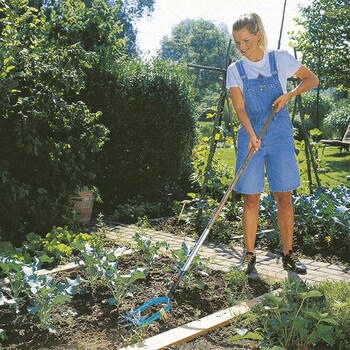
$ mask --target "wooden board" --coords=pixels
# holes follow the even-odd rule
[[[138,350],[142,349],[147,350],[156,350],[163,349],[170,346],[191,341],[197,337],[205,334],[210,331],[229,324],[232,320],[232,319],[238,315],[243,314],[250,310],[253,306],[262,301],[263,295],[234,306],[217,312],[200,319],[162,333],[147,339],[142,344],[138,344],[120,349],[123,350]]]

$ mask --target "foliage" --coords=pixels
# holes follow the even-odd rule
[[[183,209],[182,209],[178,219],[183,220],[195,230],[199,234],[203,232],[210,220],[219,204],[219,202],[209,196],[204,199],[200,199],[199,195],[192,193],[187,194],[193,199],[184,201]],[[241,228],[239,213],[241,212],[241,201],[234,201],[237,199],[234,199],[225,205],[213,226],[208,237],[208,240],[215,243],[229,244],[231,241],[233,234],[238,234]]]
[[[160,248],[164,247],[169,250],[169,245],[164,241],[160,242],[158,241],[154,244],[149,238],[137,232],[133,237],[134,240],[137,244],[136,249],[141,252],[144,256],[147,272],[149,272],[155,260],[159,257],[158,252]]]
[[[334,108],[334,103],[332,97],[328,95],[320,94],[319,99],[319,104],[317,107],[317,92],[308,92],[303,94],[302,99],[302,105],[304,114],[305,122],[305,126],[308,131],[315,128],[320,129],[323,121]],[[297,114],[293,122],[293,126],[298,129],[298,139],[302,139],[303,133],[300,116],[301,115]]]
[[[237,334],[233,336],[228,339],[229,342],[236,342],[237,340],[241,340],[242,342],[242,349],[244,349],[244,347],[243,340],[247,339],[256,340],[262,340],[262,338],[258,333],[254,332],[249,332],[248,329],[244,329],[236,328],[236,332]]]
[[[248,275],[244,271],[240,271],[236,266],[231,266],[229,272],[225,276],[226,287],[228,298],[230,305],[235,305],[241,301],[241,300],[245,300],[250,299],[251,295],[247,289],[248,281]]]
[[[136,37],[137,33],[137,29],[135,28],[135,24],[136,20],[141,18],[145,16],[150,16],[154,10],[155,0],[122,0],[120,8],[118,12],[118,17],[123,26],[122,27],[122,33],[118,36],[126,40],[126,51],[129,56],[137,54],[138,52]]]
[[[7,238],[18,242],[22,240],[24,233],[33,230],[42,232],[58,221],[67,223],[73,221],[73,212],[68,200],[69,192],[74,192],[79,186],[92,184],[94,175],[89,165],[92,154],[99,152],[106,138],[107,129],[99,123],[100,113],[91,113],[79,95],[84,85],[85,73],[97,61],[94,53],[86,51],[79,41],[74,41],[68,29],[73,22],[76,30],[85,26],[88,18],[73,9],[80,10],[79,0],[58,2],[59,13],[53,10],[49,21],[44,11],[27,6],[27,1],[2,1],[1,5],[0,80],[2,90],[0,104],[0,147],[3,151],[0,163],[0,188],[2,195],[0,199],[0,209],[2,214],[1,231],[6,232]]]
[[[350,104],[349,106],[350,98],[341,100],[336,104],[331,112],[327,116],[323,121],[322,125],[322,129],[323,133],[322,135],[323,139],[342,139],[347,129],[348,125],[350,125]]]
[[[264,339],[262,341],[263,346],[270,346],[277,345],[282,346],[282,349],[301,349],[316,344],[327,344],[331,346],[335,345],[334,332],[338,323],[328,312],[324,312],[323,308],[319,306],[323,296],[321,292],[316,289],[309,290],[306,286],[302,286],[300,282],[293,280],[286,282],[284,291],[278,296],[271,294],[265,294],[263,308],[261,311],[262,334]]]
[[[301,30],[292,33],[293,47],[302,52],[305,64],[319,76],[323,88],[334,87],[350,88],[349,73],[349,36],[348,25],[350,18],[350,8],[347,0],[313,0],[311,3],[301,7],[301,17],[296,19],[297,24],[301,27]]]
[[[102,122],[110,129],[109,139],[104,146],[103,150],[95,160],[95,170],[97,174],[96,185],[106,206],[114,206],[130,198],[140,195],[151,201],[158,199],[168,200],[170,196],[183,192],[183,188],[188,188],[188,176],[191,171],[191,151],[194,139],[195,121],[192,115],[192,106],[189,95],[190,88],[185,71],[181,68],[164,61],[155,61],[151,63],[142,63],[138,61],[129,61],[119,60],[112,66],[94,70],[90,75],[84,94],[89,105],[103,112]]]
[[[29,314],[36,314],[39,319],[39,327],[45,330],[49,330],[51,332],[56,332],[55,317],[57,313],[57,306],[63,307],[62,305],[70,301],[73,295],[77,293],[77,287],[80,283],[80,278],[79,276],[74,280],[66,278],[65,283],[57,283],[52,276],[39,276],[32,274],[27,282],[29,288],[25,291],[30,299],[31,306],[27,308]]]
[[[201,289],[205,287],[204,283],[200,277],[200,275],[208,275],[206,271],[208,268],[205,262],[208,260],[200,257],[201,256],[196,255],[193,259],[191,264],[189,268],[183,278],[184,285],[187,286],[191,281],[197,284]],[[191,251],[185,242],[183,242],[180,249],[170,249],[171,254],[174,262],[171,267],[176,273],[180,273],[189,257]]]
[[[56,306],[67,302],[71,299],[71,295],[77,294],[80,281],[79,275],[74,281],[66,277],[65,283],[57,283],[52,276],[38,276],[36,273],[42,265],[36,257],[30,265],[23,262],[9,257],[2,257],[0,260],[0,266],[5,272],[8,280],[8,284],[3,284],[0,288],[0,307],[7,304],[14,309],[17,314],[21,312],[23,306],[29,301],[31,305],[27,307],[27,311],[31,314],[37,314],[39,319],[39,327],[54,333],[56,327],[54,319],[56,311]]]
[[[295,236],[296,244],[302,252],[308,255],[322,254],[324,256],[329,256],[334,255],[346,262],[349,262],[350,232],[349,221],[350,223],[350,189],[340,184],[338,187],[331,189],[321,187],[315,189],[313,194],[309,195],[294,196],[293,201],[295,220]],[[266,215],[268,220],[274,229],[274,232],[268,235],[268,243],[269,249],[274,250],[281,248],[278,236],[278,231],[277,210],[275,201],[269,195],[263,195],[261,203],[261,212]]]
[[[329,312],[338,322],[342,327],[335,329],[336,345],[335,349],[348,349],[350,346],[350,283],[343,281],[323,281],[315,285],[315,289],[316,288],[321,291],[324,295],[325,312]]]
[[[137,30],[135,25],[137,21],[141,18],[145,16],[150,16],[154,10],[154,6],[155,0],[103,0],[104,6],[108,6],[109,9],[116,10],[117,8],[115,23],[121,23],[121,27],[115,37],[117,39],[121,39],[125,40],[125,46],[127,56],[132,56],[138,54],[137,42],[136,41]],[[86,7],[90,8],[94,6],[97,0],[82,0]],[[96,32],[96,37],[98,37],[98,33]],[[93,32],[92,30],[90,36]]]
[[[139,197],[129,199],[124,203],[116,206],[114,211],[111,216],[111,219],[119,222],[128,223],[134,223],[140,218],[145,217],[154,217],[159,216],[163,209],[161,203],[145,202]]]
[[[5,330],[1,329],[0,330],[0,340],[6,340],[7,338],[7,336]]]
[[[8,286],[4,285],[0,288],[1,292],[0,293],[1,300],[0,301],[0,305],[8,304],[14,307],[16,313],[19,313],[21,308],[24,303],[24,299],[22,295],[29,277],[35,273],[40,267],[40,263],[38,259],[37,259],[29,266],[24,265],[24,263],[18,260],[8,257],[2,257],[0,260],[0,267],[6,275],[9,282]]]
[[[201,193],[190,192],[186,194],[192,199],[184,201],[184,205],[179,216],[183,220],[188,224],[195,228],[198,233],[204,230],[227,189],[228,185],[233,180],[233,175],[232,171],[226,164],[218,161],[214,158],[211,166],[208,166],[207,161],[209,154],[210,143],[211,137],[204,136],[200,140],[197,146],[193,151],[193,167],[194,171],[191,176],[194,189],[200,189],[203,187],[204,179],[208,179],[206,188],[207,194],[203,197]],[[232,194],[232,200],[226,204],[213,226],[209,238],[212,241],[218,243],[228,243],[231,239],[233,231],[236,231],[239,219],[237,214],[241,205],[240,195]]]
[[[0,241],[0,257],[8,258],[26,264],[31,264],[38,260],[41,264],[52,265],[62,261],[65,257],[69,257],[74,253],[73,250],[75,242],[92,243],[97,244],[98,238],[94,235],[86,233],[76,233],[66,227],[53,227],[51,231],[43,238],[39,235],[33,232],[27,234],[25,240],[21,246],[16,247],[11,243],[7,241]],[[7,276],[7,269],[0,264],[0,275]]]
[[[207,20],[203,19],[194,20],[186,19],[174,27],[170,36],[165,36],[161,43],[160,57],[166,59],[170,59],[176,62],[191,63],[201,65],[218,67],[226,70],[226,64],[225,60],[226,56],[227,48],[230,38],[230,34],[227,29],[223,24],[217,25]],[[207,71],[193,67],[191,74],[193,82],[198,90],[198,94],[196,99],[198,103],[209,93],[210,96],[214,90],[218,95],[221,85],[221,78],[218,72]],[[235,50],[232,45],[230,56],[236,56]]]
[[[29,5],[44,11],[47,20],[52,27],[50,31],[50,36],[67,45],[73,45],[79,43],[85,51],[97,53],[96,57],[100,64],[109,60],[112,60],[123,55],[125,50],[125,41],[121,39],[122,26],[119,21],[120,8],[118,0],[113,6],[109,6],[105,0],[66,0],[62,1],[48,0],[28,0]]]
[[[118,269],[118,258],[125,249],[123,248],[119,248],[106,251],[98,244],[94,246],[86,243],[79,242],[74,246],[80,251],[80,256],[76,263],[80,266],[84,274],[84,281],[88,287],[95,288],[99,285],[105,285],[110,289],[112,296],[105,301],[111,305],[115,305],[118,310],[120,305],[128,293],[132,292],[132,286],[134,282],[140,279],[145,279],[146,275],[143,269],[137,268],[130,270],[130,274],[124,275]]]

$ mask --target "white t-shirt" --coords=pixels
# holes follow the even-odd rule
[[[295,74],[302,64],[294,58],[291,54],[284,50],[275,50],[275,58],[278,72],[278,76],[284,93],[288,92],[286,86],[287,84],[287,79]],[[268,52],[265,52],[263,57],[260,61],[256,62],[251,61],[245,57],[242,58],[243,65],[248,79],[255,79],[259,77],[264,77],[271,76],[271,70],[269,62]],[[235,63],[233,63],[228,67],[227,71],[226,88],[234,87],[240,87],[242,92],[243,83]]]

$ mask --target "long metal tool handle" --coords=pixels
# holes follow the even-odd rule
[[[235,186],[247,165],[250,159],[254,153],[254,147],[251,147],[248,154],[245,159],[243,163],[224,195],[205,229],[193,248],[188,258],[178,276],[175,280],[168,294],[169,299],[171,297],[178,285],[187,271],[198,251],[201,246],[204,242],[208,235],[212,227],[228,199]],[[275,105],[257,138],[261,140],[276,112],[277,105]]]

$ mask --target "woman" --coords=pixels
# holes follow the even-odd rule
[[[270,190],[274,195],[278,209],[278,220],[283,248],[283,268],[300,273],[306,273],[306,267],[298,259],[293,251],[292,244],[293,238],[294,216],[291,200],[291,192],[301,184],[294,151],[293,130],[286,104],[288,100],[318,85],[319,80],[312,72],[296,60],[286,51],[267,51],[267,40],[264,28],[260,18],[256,13],[242,15],[233,25],[233,37],[237,48],[243,57],[238,61],[230,65],[227,72],[227,84],[234,107],[241,125],[238,132],[238,148],[236,166],[236,173],[242,164],[250,148],[253,147],[255,152],[235,187],[236,191],[244,194],[243,227],[246,249],[245,255],[239,268],[250,274],[256,264],[256,257],[254,251],[258,220],[258,211],[260,195],[264,188],[265,169]],[[275,116],[260,142],[257,138],[272,109],[277,104]],[[293,75],[297,76],[302,82],[291,91],[287,92],[287,78]]]

